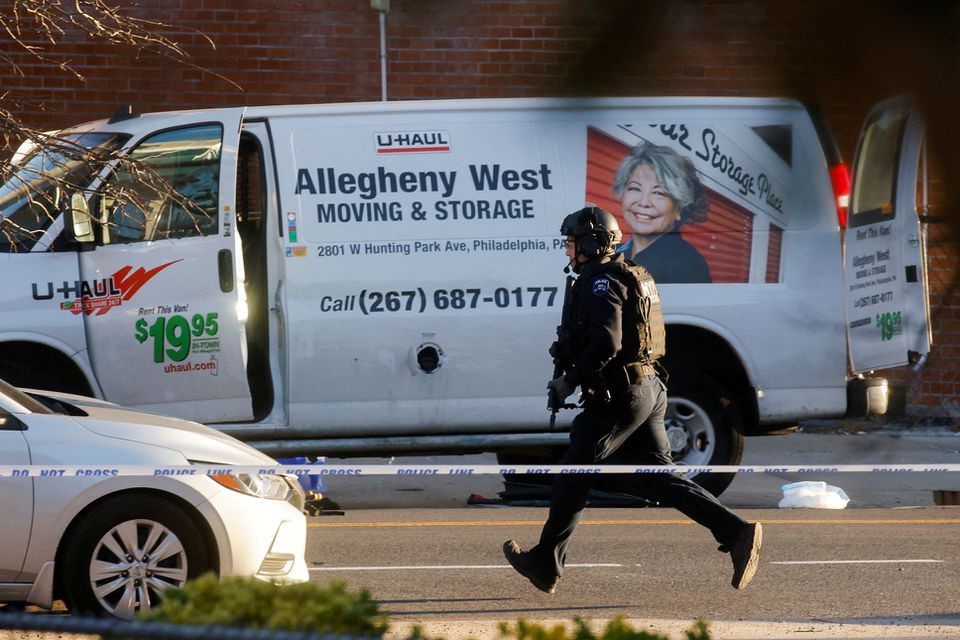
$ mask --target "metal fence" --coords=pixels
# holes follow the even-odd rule
[[[370,640],[364,637],[312,632],[277,631],[208,626],[181,625],[170,623],[152,623],[137,621],[126,621],[109,618],[95,618],[0,611],[0,630],[14,630],[99,635],[104,637],[167,640]]]

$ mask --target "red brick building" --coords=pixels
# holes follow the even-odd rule
[[[393,0],[383,22],[386,45],[386,92],[388,100],[569,95],[710,95],[795,97],[822,105],[847,160],[868,107],[883,97],[914,90],[927,108],[932,131],[931,148],[938,215],[948,217],[957,198],[949,188],[960,169],[942,161],[960,137],[948,123],[959,92],[950,61],[957,59],[956,29],[960,16],[951,2],[926,2],[921,10],[907,2],[884,1],[702,0],[651,1],[597,0]],[[23,69],[22,77],[5,64],[0,90],[43,105],[19,109],[17,115],[36,127],[51,128],[109,115],[116,107],[129,104],[142,111],[213,106],[381,100],[381,14],[366,0],[142,0],[126,14],[166,24],[158,30],[184,45],[188,64],[88,39],[68,30],[50,52],[59,59],[69,59],[84,81],[34,58],[0,37],[0,49]],[[891,375],[905,387],[908,410],[912,415],[960,418],[960,321],[957,283],[957,236],[947,224],[931,225],[930,260],[935,348],[922,371],[900,370]]]

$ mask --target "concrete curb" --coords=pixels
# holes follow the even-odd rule
[[[798,433],[848,435],[852,434],[869,434],[911,437],[942,436],[960,436],[960,422],[949,418],[927,418],[914,419],[900,418],[850,418],[807,420],[800,422]]]

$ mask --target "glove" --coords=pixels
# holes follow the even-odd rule
[[[547,388],[553,390],[557,395],[561,403],[564,403],[567,398],[574,393],[576,389],[576,385],[566,380],[565,376],[560,376],[547,383]]]

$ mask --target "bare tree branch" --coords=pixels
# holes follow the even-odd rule
[[[138,18],[124,13],[104,0],[13,0],[8,13],[0,13],[0,27],[15,45],[41,62],[52,65],[83,80],[83,75],[67,60],[60,59],[55,50],[58,42],[69,31],[114,44],[133,47],[139,55],[146,52],[187,64],[188,52],[177,42],[161,32],[173,28],[165,23]],[[9,65],[16,74],[24,75],[23,68],[8,54],[0,54],[0,60]],[[202,38],[214,49],[214,43],[206,34],[194,29],[188,29],[192,33]]]
[[[92,201],[100,210],[91,213],[92,222],[103,227],[105,233],[129,214],[141,222],[147,208],[160,202],[192,220],[197,233],[201,233],[200,222],[208,217],[204,209],[146,163],[124,157],[113,140],[85,141],[79,136],[49,134],[27,125],[15,114],[43,110],[45,106],[8,91],[0,92],[0,147],[8,153],[21,149],[14,162],[0,160],[0,243],[12,250],[55,249],[50,230],[56,230],[55,221],[88,214],[85,210],[74,210],[74,194],[91,195],[86,191],[97,176],[112,171],[125,179],[104,181]],[[67,38],[83,37],[133,49],[136,56],[152,54],[213,75],[242,90],[238,84],[220,74],[191,62],[189,51],[168,34],[176,28],[163,22],[138,18],[112,0],[10,0],[7,8],[0,11],[0,38],[6,37],[14,46],[0,52],[0,62],[22,78],[26,73],[19,50],[32,60],[84,81],[84,76],[57,47]],[[197,29],[176,27],[200,38],[215,50],[214,41]]]

